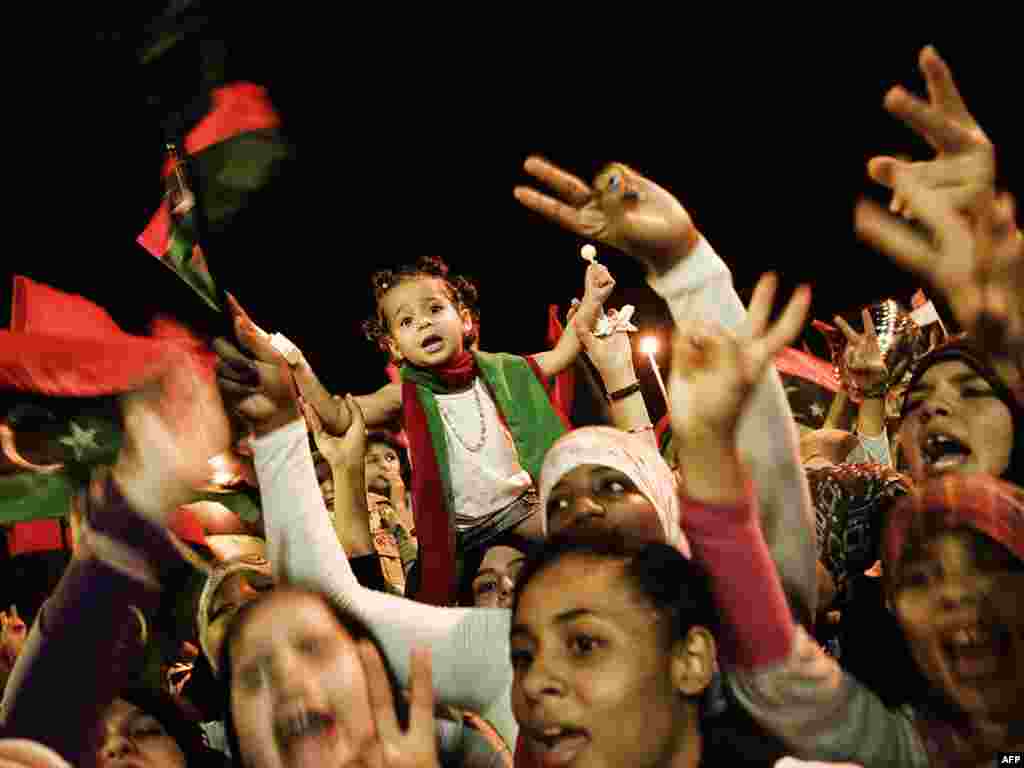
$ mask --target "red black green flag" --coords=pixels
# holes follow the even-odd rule
[[[288,151],[279,131],[280,121],[265,89],[252,83],[233,83],[212,91],[212,109],[184,138],[183,153],[173,144],[167,145],[167,157],[162,173],[165,185],[164,201],[136,241],[185,281],[206,304],[215,310],[221,310],[219,294],[199,240],[200,227],[220,228],[244,206],[247,196],[265,186]]]

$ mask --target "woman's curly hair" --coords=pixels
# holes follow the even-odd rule
[[[375,315],[361,324],[366,337],[386,353],[390,352],[388,341],[390,337],[390,329],[382,307],[383,297],[394,287],[408,281],[426,277],[440,280],[456,308],[469,310],[472,320],[472,327],[463,340],[467,349],[479,339],[478,290],[476,284],[463,276],[451,276],[448,265],[439,257],[425,255],[415,264],[407,264],[395,270],[384,270],[376,272],[370,277],[376,306]]]

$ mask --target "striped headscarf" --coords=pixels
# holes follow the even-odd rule
[[[883,571],[887,578],[897,572],[911,542],[927,540],[943,532],[960,528],[970,528],[987,536],[1005,547],[1020,561],[1024,562],[1024,489],[981,473],[964,474],[948,473],[926,482],[896,504],[890,514],[883,538]]]

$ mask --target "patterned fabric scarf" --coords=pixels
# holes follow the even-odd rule
[[[841,607],[852,597],[850,586],[854,577],[868,569],[880,558],[882,528],[894,503],[910,491],[911,484],[909,479],[892,469],[878,463],[830,465],[806,470],[815,512],[820,561],[829,572],[836,585],[837,607]]]
[[[431,370],[405,365],[401,368],[403,423],[409,438],[410,459],[413,467],[412,490],[414,516],[419,544],[421,580],[416,600],[437,605],[450,605],[456,600],[456,558],[453,493],[446,435],[435,395],[466,389],[479,375],[494,399],[500,416],[511,434],[520,465],[537,481],[544,456],[548,449],[568,428],[564,418],[551,404],[541,371],[532,358],[506,354],[464,352],[443,368]]]

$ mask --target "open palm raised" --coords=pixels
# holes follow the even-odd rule
[[[591,186],[572,174],[537,156],[532,156],[524,162],[524,170],[553,191],[554,196],[527,186],[516,186],[514,196],[525,206],[575,234],[615,247],[638,260],[654,273],[663,273],[687,255],[700,238],[687,212],[673,195],[623,164],[613,162],[599,173]]]

